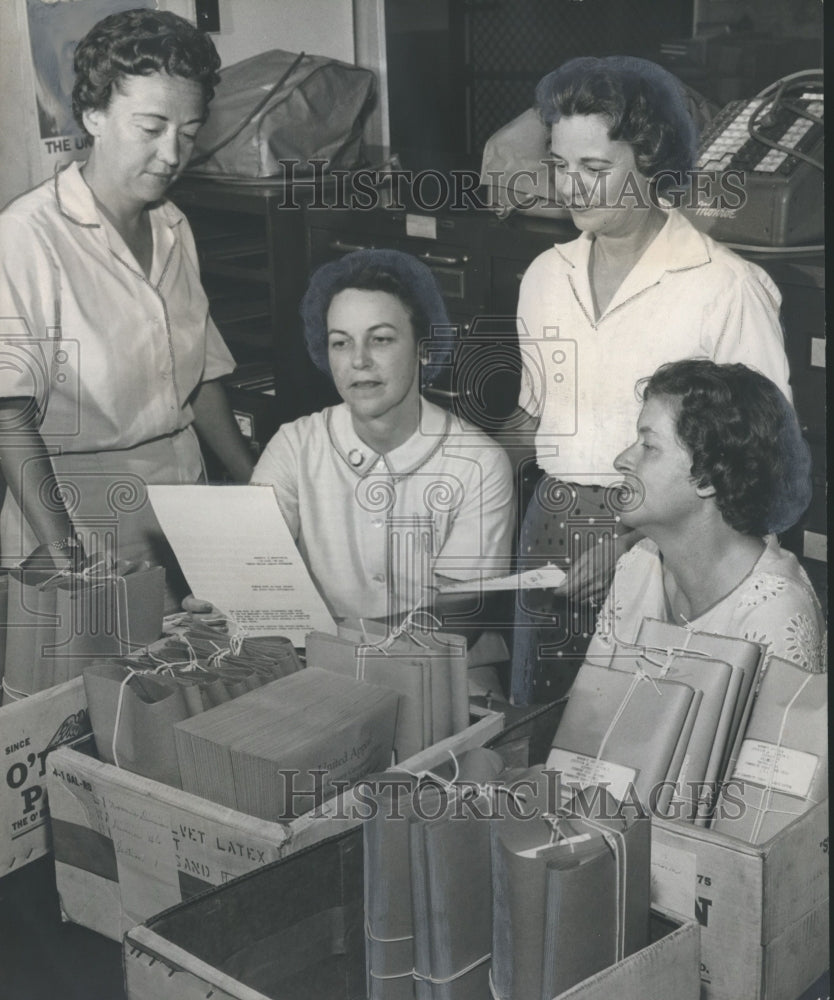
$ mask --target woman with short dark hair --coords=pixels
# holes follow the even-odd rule
[[[0,332],[6,361],[0,372],[0,460],[10,488],[0,519],[0,549],[6,565],[34,552],[60,567],[76,564],[81,546],[115,550],[122,556],[176,565],[147,501],[146,483],[195,483],[203,473],[195,427],[237,481],[247,481],[253,465],[217,378],[234,370],[234,361],[209,315],[191,230],[183,214],[164,195],[186,166],[218,78],[219,59],[211,39],[183,18],[163,11],[131,10],[104,18],[80,41],[75,54],[74,114],[93,142],[86,162],[72,164],[7,207],[0,215]]]
[[[252,482],[272,486],[287,524],[323,598],[333,616],[378,618],[405,614],[423,602],[431,604],[439,578],[468,579],[505,572],[510,556],[514,508],[512,476],[506,455],[486,434],[425,399],[420,393],[450,361],[452,328],[432,271],[413,256],[393,250],[362,250],[320,267],[312,277],[301,307],[307,348],[315,364],[332,379],[343,403],[283,425],[266,447],[253,473]]]
[[[74,54],[75,81],[72,94],[73,113],[79,125],[86,131],[84,115],[88,110],[107,108],[113,95],[113,88],[119,89],[125,77],[163,72],[171,76],[194,81],[201,86],[206,109],[214,96],[214,89],[219,80],[220,58],[210,37],[186,20],[170,12],[144,9],[135,9],[106,17],[95,25],[79,43]]]
[[[715,634],[748,639],[764,644],[768,652],[815,673],[825,669],[824,619],[810,582],[793,554],[780,548],[775,533],[788,529],[799,519],[810,499],[810,458],[791,404],[770,380],[743,365],[720,365],[701,359],[667,364],[642,383],[642,403],[635,442],[615,459],[615,469],[627,479],[632,501],[622,515],[623,523],[644,535],[620,560],[587,654],[608,663],[615,644],[634,643],[643,618],[654,618]]]
[[[749,364],[771,378],[789,398],[788,370],[779,318],[780,293],[766,273],[701,233],[663,195],[686,190],[686,173],[692,166],[697,137],[679,82],[661,67],[640,58],[618,57],[573,59],[539,82],[535,102],[549,135],[556,190],[581,235],[546,251],[534,260],[522,279],[518,308],[518,334],[523,366],[522,390],[513,423],[517,431],[535,432],[536,463],[526,473],[530,481],[543,472],[527,509],[518,549],[524,566],[554,561],[570,570],[565,593],[525,593],[515,621],[512,694],[515,701],[550,700],[565,693],[581,661],[592,629],[585,595],[605,594],[614,560],[610,538],[620,514],[610,471],[611,457],[627,444],[637,411],[632,388],[639,376],[669,361],[693,356]],[[620,553],[629,542],[620,527],[615,549]]]

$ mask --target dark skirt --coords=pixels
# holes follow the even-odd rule
[[[521,590],[518,595],[512,641],[511,699],[517,705],[553,701],[567,693],[582,662],[595,626],[597,603],[590,600],[581,600],[549,590]],[[604,559],[602,543],[606,538],[613,539],[617,522],[617,492],[608,487],[570,484],[545,475],[537,483],[527,507],[520,534],[517,559],[519,572],[551,562],[567,571],[587,550],[600,551],[599,571],[603,578],[602,592],[606,593],[613,574],[613,546],[606,546]]]

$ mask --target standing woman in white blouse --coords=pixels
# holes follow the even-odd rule
[[[666,362],[689,357],[707,357],[719,362],[742,362],[766,374],[791,398],[779,316],[780,294],[768,275],[695,229],[662,195],[685,189],[685,174],[692,166],[697,136],[678,81],[658,65],[631,57],[575,58],[544,78],[536,89],[536,106],[550,134],[557,193],[580,232],[578,239],[550,248],[532,262],[522,281],[518,307],[518,331],[523,363],[522,391],[513,424],[535,434],[536,471],[544,473],[528,506],[518,548],[522,565],[554,561],[571,570],[565,589],[556,593],[526,592],[516,613],[511,694],[515,703],[555,699],[566,692],[584,654],[590,630],[579,617],[588,588],[604,594],[613,566],[613,554],[587,526],[614,524],[624,500],[616,488],[610,461],[630,440],[638,408],[633,389],[638,378]],[[621,552],[628,543],[622,531],[616,545]],[[581,549],[585,538],[595,543],[592,551]]]
[[[118,555],[175,564],[147,500],[146,483],[195,483],[203,473],[195,427],[237,481],[247,482],[253,464],[217,378],[234,370],[234,362],[210,316],[188,221],[164,195],[186,166],[218,80],[219,57],[210,38],[184,19],[164,11],[131,10],[104,18],[80,41],[75,54],[74,114],[93,143],[87,161],[72,164],[8,206],[0,216],[0,458],[9,488],[0,519],[0,548],[6,565],[35,551],[59,567],[73,564],[79,548],[118,546]]]

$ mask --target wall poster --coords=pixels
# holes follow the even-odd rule
[[[83,159],[90,140],[73,118],[71,97],[74,80],[73,59],[76,45],[95,24],[107,15],[134,8],[151,8],[156,6],[154,0],[25,0],[32,59],[38,127],[42,160],[50,164],[50,171],[74,159]]]

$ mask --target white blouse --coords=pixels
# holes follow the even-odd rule
[[[823,613],[809,580],[794,554],[780,547],[775,536],[768,536],[765,549],[752,570],[733,591],[687,625],[697,631],[754,641],[766,646],[766,659],[775,656],[789,661],[810,672],[823,672],[827,666],[827,645]],[[644,538],[618,560],[613,582],[597,620],[597,627],[586,656],[609,662],[616,641],[634,643],[643,618],[668,619],[666,594],[664,590],[662,563],[657,545]]]

